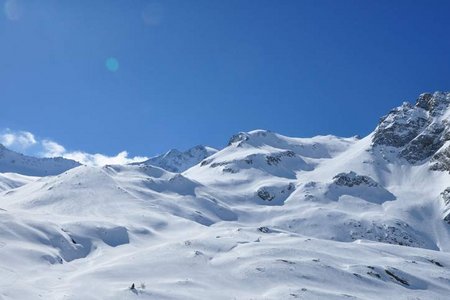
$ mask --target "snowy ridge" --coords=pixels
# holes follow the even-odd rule
[[[164,169],[171,172],[182,172],[195,165],[199,163],[199,162],[217,152],[217,150],[213,148],[205,146],[198,145],[183,152],[173,149],[162,155],[156,156],[145,161],[141,163],[134,163],[136,164],[153,165]]]
[[[77,162],[59,157],[53,158],[39,158],[27,156],[13,151],[6,148],[0,144],[0,173],[15,173],[30,176],[47,176],[59,174],[69,169],[79,166],[80,164]]]
[[[450,93],[421,94],[415,105],[404,104],[383,117],[373,133],[361,139],[324,136],[309,138],[294,138],[263,130],[238,133],[231,138],[227,146],[220,151],[199,145],[185,152],[173,151],[138,164],[97,167],[80,166],[66,170],[55,176],[35,178],[13,174],[1,174],[6,188],[0,195],[0,290],[0,299],[200,299],[445,299],[450,295],[450,198],[449,147]]]

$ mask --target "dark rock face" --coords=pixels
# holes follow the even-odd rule
[[[432,103],[433,95],[430,93],[423,93],[425,94],[421,94],[417,100],[416,106],[426,110],[429,111],[432,109]]]
[[[365,186],[374,187],[378,186],[378,183],[368,176],[360,175],[356,174],[356,173],[352,171],[348,173],[341,173],[337,175],[333,178],[334,183],[339,186],[344,186],[349,187],[365,185]]]
[[[444,201],[445,206],[450,205],[450,187],[448,187],[448,188],[444,190],[441,194],[442,197]]]
[[[449,225],[450,223],[450,213],[448,214],[444,217],[444,221],[448,223]]]
[[[270,201],[274,199],[275,197],[276,196],[272,194],[264,188],[260,188],[257,192],[258,197],[265,201]]]
[[[444,125],[434,123],[429,126],[419,135],[415,138],[401,151],[401,155],[409,161],[413,163],[424,160],[424,159],[428,158],[434,154],[444,145],[445,141],[442,136],[442,134],[446,128]]]
[[[450,223],[450,187],[447,187],[441,194],[441,196],[444,202],[445,207],[444,216],[444,221],[446,221],[449,225]]]
[[[432,157],[431,162],[432,163],[430,167],[431,170],[440,171],[450,171],[450,147],[448,147],[443,150],[437,153]]]
[[[450,102],[449,93],[439,92],[435,92],[434,94],[426,93],[420,95],[416,102],[416,106],[425,110],[429,112],[433,116],[438,116],[442,114],[448,106]]]
[[[382,118],[376,130],[373,140],[374,145],[383,145],[397,147],[402,147],[406,145],[416,137],[422,129],[426,126],[428,122],[426,114],[424,111],[417,111],[410,103],[405,103],[401,106],[393,110],[387,115]]]
[[[259,231],[263,233],[270,233],[273,231],[269,228],[264,226],[263,227],[259,227],[258,230]]]
[[[354,220],[351,220],[344,225],[351,228],[349,233],[351,240],[364,239],[386,243],[414,247],[424,247],[425,245],[412,227],[408,224],[399,220],[388,224],[374,221],[371,222]]]
[[[281,162],[283,157],[294,157],[295,155],[296,154],[292,151],[283,151],[285,152],[278,153],[271,155],[267,155],[266,157],[266,161],[268,165],[277,165]]]
[[[379,204],[381,204],[387,201],[393,201],[397,197],[369,176],[360,175],[352,171],[347,173],[341,173],[333,177],[333,183],[329,185],[325,194],[327,198],[333,201],[339,200],[341,196],[347,196],[356,197],[364,201]]]
[[[400,157],[405,159],[409,162],[414,164],[431,158],[435,163],[430,167],[434,170],[450,170],[448,166],[448,152],[440,154],[438,152],[450,138],[450,127],[447,120],[443,119],[442,116],[449,108],[450,104],[450,93],[435,92],[434,94],[426,93],[419,96],[415,106],[405,103],[401,106],[393,110],[387,115],[383,117],[375,131],[372,142],[374,147],[381,146],[390,146],[398,149]]]
[[[241,147],[245,144],[250,144],[248,145],[254,146],[262,144],[271,144],[275,143],[275,144],[279,142],[277,135],[272,132],[268,130],[256,130],[248,132],[240,132],[232,136],[228,142],[228,146],[234,145],[237,147]]]
[[[286,198],[295,190],[295,186],[293,183],[289,183],[287,186],[283,187],[261,187],[257,190],[256,195],[261,199],[265,201],[271,201],[277,198]]]
[[[247,133],[241,132],[240,133],[233,135],[230,139],[228,143],[228,147],[229,146],[233,144],[238,143],[249,140],[249,135]]]

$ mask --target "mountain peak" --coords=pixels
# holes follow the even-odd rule
[[[136,163],[138,164],[151,165],[159,167],[168,171],[178,173],[182,172],[199,163],[206,158],[217,152],[217,150],[211,147],[200,145],[198,145],[183,152],[176,149],[172,149],[164,154],[153,157],[141,163]]]
[[[407,102],[393,110],[383,117],[375,130],[372,141],[374,146],[389,146],[395,148],[399,151],[399,156],[414,164],[429,159],[436,160],[436,156],[443,151],[445,151],[444,146],[450,139],[450,129],[448,121],[450,114],[449,103],[450,105],[450,93],[438,92],[421,94],[414,105]]]
[[[232,136],[228,142],[228,146],[235,145],[238,147],[242,146],[243,143],[248,143],[254,146],[264,144],[271,144],[275,143],[281,139],[282,139],[282,136],[269,130],[260,129],[256,129],[248,132],[240,132]]]
[[[416,102],[416,106],[430,112],[430,113],[434,115],[445,112],[448,108],[450,103],[450,92],[442,92],[438,91],[433,93],[424,93],[420,95]]]

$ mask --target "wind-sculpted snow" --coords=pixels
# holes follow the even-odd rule
[[[20,295],[20,299],[44,298],[48,299],[57,298],[62,293],[69,299],[225,299],[233,298],[244,299],[349,299],[389,299],[395,295],[396,299],[444,299],[450,291],[449,257],[444,253],[414,248],[405,251],[403,247],[360,241],[349,243],[339,243],[280,232],[265,233],[250,227],[236,227],[232,229],[224,227],[207,228],[185,228],[182,236],[171,230],[162,230],[159,236],[134,235],[132,239],[139,248],[126,244],[114,248],[100,244],[102,255],[91,255],[82,259],[50,265],[43,260],[39,264],[28,255],[21,256],[21,268],[3,267],[0,284],[3,298]],[[34,273],[32,277],[23,277],[24,271],[33,267],[45,270],[39,274]],[[32,284],[38,277],[40,285]],[[135,282],[134,290],[129,288]]]
[[[384,117],[373,133],[362,139],[321,136],[310,138],[294,138],[263,130],[238,133],[231,138],[227,146],[219,151],[200,146],[182,153],[174,150],[143,163],[100,167],[78,166],[54,175],[35,177],[0,172],[0,273],[0,299],[406,299],[447,299],[450,292],[450,215],[449,93],[422,94],[415,105],[405,104]],[[41,162],[31,167],[48,167]]]

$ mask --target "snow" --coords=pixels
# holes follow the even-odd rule
[[[0,144],[0,173],[16,173],[31,176],[41,176],[56,175],[80,165],[79,163],[72,160],[65,159],[60,157],[52,158],[39,158],[27,156],[10,150]]]
[[[139,164],[98,166],[53,165],[57,160],[22,159],[22,164],[11,164],[9,159],[0,159],[0,229],[0,299],[397,299],[447,299],[450,292],[450,225],[444,219],[449,210],[448,193],[450,173],[430,170],[431,157],[419,162],[411,163],[401,157],[402,148],[374,143],[376,131],[361,139],[324,136],[309,138],[294,138],[263,130],[235,134],[221,151],[199,145],[185,152],[172,151]],[[445,121],[450,115],[441,101],[448,94],[434,94],[435,103],[442,112],[432,116],[434,122]],[[389,117],[394,127],[410,122],[398,115]],[[2,153],[16,156],[3,147]],[[407,118],[416,118],[409,110]]]
[[[8,190],[19,187],[35,180],[39,177],[27,176],[15,173],[11,173],[7,172],[9,173],[0,173],[0,192]]]
[[[153,157],[141,163],[134,163],[140,166],[140,164],[157,166],[171,172],[180,172],[184,171],[197,164],[204,159],[209,156],[217,152],[217,150],[211,147],[199,145],[182,152],[178,151],[180,150],[173,149],[164,154]]]

